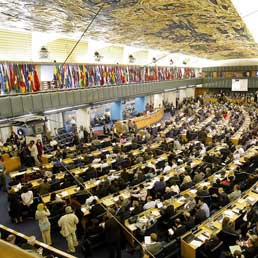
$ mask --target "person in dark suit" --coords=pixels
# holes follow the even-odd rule
[[[140,205],[139,201],[135,200],[134,200],[132,204],[133,210],[132,210],[130,215],[133,216],[138,214],[143,211],[143,209],[142,205]]]
[[[251,228],[251,226],[255,224],[258,218],[255,210],[252,206],[252,205],[249,204],[246,208],[246,211],[244,215],[242,225],[241,223],[240,228],[243,236],[244,235],[245,235],[247,231]]]
[[[218,190],[218,199],[220,208],[224,207],[225,206],[229,203],[229,199],[227,194],[225,193],[223,188],[221,186]]]
[[[92,206],[93,205],[90,211],[92,219],[93,218],[95,218],[100,215],[104,213],[105,211],[104,207],[99,203],[98,202],[95,198],[92,202]]]
[[[121,258],[121,226],[120,226],[118,221],[114,216],[114,210],[110,209],[107,214],[107,219],[104,225],[104,233],[107,246],[109,254],[109,258]]]
[[[168,221],[169,219],[170,218],[175,215],[175,211],[174,206],[170,204],[167,202],[165,202],[165,204],[166,206],[160,211],[162,216],[162,220],[164,221]]]
[[[175,226],[173,228],[174,234],[171,236],[170,237],[174,239],[175,239],[181,236],[186,233],[186,226],[184,225],[182,225],[180,218],[176,218],[178,219],[175,219]]]
[[[212,234],[210,238],[211,239],[207,239],[204,244],[203,248],[203,252],[208,256],[209,256],[212,249],[217,246],[220,242],[220,241],[216,234]]]
[[[184,224],[187,230],[188,230],[192,229],[195,225],[194,217],[192,216],[191,215],[189,212],[184,212],[183,215],[184,219],[182,223],[183,223],[183,226]]]

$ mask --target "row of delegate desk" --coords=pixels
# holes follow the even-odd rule
[[[104,138],[100,143],[108,146],[99,150],[92,151],[89,156],[97,157],[103,153],[107,152],[111,152],[113,148],[110,138]],[[39,170],[36,168],[29,168],[23,172],[18,171],[10,173],[11,179],[19,176],[28,175],[36,172]],[[214,119],[214,115],[211,115],[199,124],[195,126],[197,131],[203,128]],[[75,158],[67,158],[62,161],[65,166],[72,164],[74,160],[83,159],[82,155]],[[87,164],[84,168],[77,168],[70,170],[76,175],[80,175],[78,174],[84,173],[88,166]],[[130,151],[134,156],[142,154],[146,149],[138,148]],[[33,188],[37,188],[42,181],[40,179],[30,180],[30,182]],[[47,163],[43,165],[43,169],[47,170],[51,170],[53,167],[53,163]],[[161,132],[161,135],[164,136],[168,134],[171,129],[172,131],[172,126],[168,126],[166,129]],[[43,155],[43,159],[45,162],[50,161],[54,156],[50,154],[48,155]],[[61,180],[64,178],[65,172],[61,172],[56,175],[56,178]],[[158,143],[153,143],[148,149],[155,149],[159,148],[160,144]],[[128,147],[133,144],[129,142],[122,145],[120,143],[119,146],[124,148]],[[12,187],[16,192],[20,189],[21,185],[16,185]],[[117,161],[110,159],[106,162],[111,165]],[[74,147],[69,148],[69,152],[76,151],[76,146],[72,146]],[[96,168],[100,167],[100,164],[92,164],[93,167]],[[170,141],[171,143],[171,138],[167,138],[166,142],[168,145]],[[91,144],[84,144],[84,147],[90,148]],[[185,120],[182,119],[179,126],[181,126]]]
[[[243,108],[244,121],[242,125],[239,129],[231,138],[231,140],[234,145],[238,145],[240,140],[242,136],[248,129],[250,125],[251,119],[248,112],[244,109]],[[204,98],[204,102],[207,103],[215,103],[217,102],[217,98]],[[232,103],[239,104],[243,102],[240,100],[232,99],[227,97],[226,100]],[[208,135],[207,142],[211,142],[212,138],[214,137],[214,133],[211,133]]]
[[[205,186],[210,187],[211,187],[214,180],[218,178],[221,180],[225,179],[230,172],[235,170],[238,166],[238,165],[233,162],[231,162],[224,171],[227,173],[220,173],[223,171],[220,171],[214,174],[207,179],[209,180],[204,180],[201,182],[195,185],[195,187],[191,187],[191,189],[188,189],[180,193],[180,197],[167,200],[174,206],[175,210],[178,210],[184,206],[188,200],[184,196],[188,195],[192,199],[196,197],[196,194],[198,190]],[[153,208],[148,210],[144,211],[138,215],[138,218],[140,218],[142,222],[146,222],[152,217],[158,220],[161,216],[160,212],[158,208]],[[125,225],[130,233],[129,235],[128,233],[128,239],[132,246],[134,243],[134,238],[130,237],[135,234],[135,232],[140,229],[139,225],[136,223],[130,223],[128,218],[125,222]],[[258,148],[257,146],[253,146],[247,150],[245,154],[240,160],[240,161],[243,165],[246,161],[246,159],[250,159],[252,157],[256,156],[258,153]],[[188,254],[187,253],[184,257],[185,258],[191,258],[196,256],[188,256]]]
[[[78,186],[77,185],[73,185],[73,186],[55,191],[55,193],[60,195],[61,197],[66,198],[70,197],[75,194],[78,190]],[[86,189],[90,191],[92,189],[96,187],[101,181],[103,177],[101,177],[97,179],[99,180],[93,179],[95,180],[90,180],[84,183]],[[156,159],[152,159],[147,162],[157,163],[157,162],[162,160],[162,159],[166,160],[168,155],[165,154],[161,155]],[[134,150],[132,150],[133,155],[139,155],[145,151],[147,147],[145,147],[140,149]],[[40,184],[41,180],[38,179],[30,181],[30,182],[35,189]],[[86,169],[84,168],[76,168],[72,170],[71,170],[74,174],[78,174],[82,173]],[[115,202],[110,202],[110,196],[108,196],[102,199],[104,204],[109,204],[106,206],[109,206]],[[42,196],[42,201],[47,204],[50,200],[50,194],[49,194],[45,196]],[[142,164],[139,164],[132,166],[130,170],[128,172],[133,174],[133,170],[137,168],[142,166]],[[155,149],[159,147],[161,143],[155,143],[150,146],[149,145],[149,149]],[[60,172],[57,178],[62,179],[64,176],[64,172]],[[89,210],[83,207],[83,212],[86,216],[89,212]],[[121,172],[122,171],[115,171],[117,172],[113,172],[114,176],[119,176]],[[13,186],[14,190],[18,192],[19,188],[16,184],[16,186]],[[63,161],[72,163],[72,159],[67,158],[69,159]],[[212,119],[210,118],[206,119],[206,123],[210,121]],[[216,151],[213,151],[213,154],[216,155]],[[168,138],[167,141],[168,142],[172,139]],[[96,154],[102,152],[98,151],[97,150]],[[218,147],[214,148],[218,151]],[[198,163],[201,163],[200,159]],[[125,196],[121,195],[124,197],[127,197]],[[212,151],[209,152],[212,153]]]
[[[54,192],[64,198],[65,197],[70,197],[76,194],[79,189],[78,185],[73,185],[73,186],[63,189]],[[85,185],[86,190],[90,191],[99,185],[104,177],[102,177],[84,182],[84,187]],[[113,205],[118,198],[118,195],[116,195],[116,198],[113,198],[113,194],[101,198],[103,199],[99,200],[108,207]],[[159,162],[167,160],[169,153],[164,153],[155,158],[150,159],[145,163],[152,163],[156,165]],[[144,168],[144,164],[138,163],[140,164],[133,165],[129,170],[128,168],[127,173],[133,173],[134,170],[138,168]],[[119,195],[128,200],[130,189],[126,189],[121,191],[120,191]],[[200,159],[197,158],[192,161],[191,165],[192,169],[204,162]],[[208,152],[211,155],[217,155],[217,152],[225,146],[217,146]],[[157,176],[147,183],[149,190],[153,186],[154,182],[160,177]],[[82,211],[84,215],[88,215],[90,213],[89,208],[83,205],[82,207]],[[41,197],[44,203],[48,203],[50,200],[50,194]],[[168,180],[171,176],[175,175],[175,171],[171,171],[165,176],[165,180]],[[118,177],[122,171],[115,171],[111,176]],[[160,144],[155,143],[150,146],[150,149],[156,149]],[[178,169],[186,167],[187,163],[183,163],[185,164],[180,165]],[[136,151],[142,153],[147,149],[144,148]],[[180,154],[181,152],[180,150],[175,154]]]
[[[116,200],[112,197],[114,196],[108,196],[102,199],[104,205],[105,204],[107,207],[113,205]],[[13,177],[18,176],[22,174],[31,173],[36,172],[32,169],[28,169],[27,171],[19,172],[17,172],[13,174]],[[124,198],[128,198],[130,194],[125,190],[120,192],[120,195],[124,197]],[[89,212],[89,211],[87,207],[82,207],[82,211],[86,216]],[[14,233],[15,231],[4,226],[1,227],[11,233]],[[103,151],[97,151],[92,153],[92,155],[97,156]],[[43,202],[49,202],[48,197],[43,197]],[[72,159],[63,160],[68,164],[72,162]],[[208,120],[202,123],[202,127],[203,125],[204,127],[206,122],[210,122],[211,118],[208,119]],[[73,257],[69,255],[64,253],[62,257]],[[197,164],[196,165],[200,164],[198,160],[195,160],[193,163]],[[76,192],[75,187],[74,189],[70,189],[71,193],[72,193]],[[47,168],[51,168],[52,167],[51,164],[46,164],[50,167]],[[67,196],[66,192],[68,191],[63,191],[66,193],[63,195]],[[166,155],[163,155],[163,158],[166,158]],[[19,236],[24,236],[23,234],[17,233],[21,235]],[[38,242],[40,243],[45,247],[45,244]],[[48,156],[47,159],[51,158],[51,156]],[[155,144],[151,147],[155,148]],[[53,248],[51,247],[46,245],[48,247],[51,249]],[[158,147],[158,144],[156,144],[156,147]],[[97,185],[95,185],[91,187],[95,187]],[[90,183],[92,184],[93,182],[91,181]],[[110,140],[109,138],[108,141]],[[95,183],[97,182],[96,180]],[[68,194],[69,196],[69,191]]]
[[[114,196],[108,196],[102,199],[103,203],[107,206],[113,205],[116,200],[112,197]],[[12,174],[13,178],[14,177],[28,173],[32,173],[36,171],[32,169],[28,169],[28,170],[21,172],[17,172]],[[2,229],[7,231],[10,233],[14,233],[25,238],[26,240],[26,236],[6,227],[2,225],[1,227]],[[66,254],[58,250],[57,249],[57,253],[60,255],[64,255],[61,257],[73,257],[73,256]],[[55,249],[51,247],[44,244],[40,242],[37,243],[41,245],[45,248],[51,249],[54,253]],[[128,198],[130,194],[126,193],[126,190],[122,191],[120,193],[124,198]],[[82,207],[82,210],[85,215],[89,213],[89,210],[86,208],[88,207]],[[98,150],[96,152],[90,153],[95,156],[101,155],[99,154],[103,152]],[[64,163],[68,164],[72,162],[73,162],[73,160],[68,158],[67,160],[64,160]],[[209,119],[203,122],[201,126],[205,126],[206,123],[211,121],[212,118],[209,118]],[[46,164],[46,169],[50,169],[52,168],[52,164]],[[51,157],[52,159],[52,155],[47,155],[45,158],[48,162]],[[197,161],[194,161],[197,166],[199,161],[195,160]],[[43,197],[47,199],[44,201],[48,202],[47,197]],[[71,189],[72,192],[75,192],[74,189]],[[110,139],[106,140],[109,141],[110,141]],[[110,150],[110,147],[109,149],[106,150]],[[165,158],[165,156],[162,157]]]
[[[222,221],[224,216],[229,217],[231,221],[235,221],[242,216],[242,211],[246,208],[248,204],[254,205],[258,200],[258,183],[257,183],[247,191],[238,199],[230,203],[212,216],[207,220],[198,226],[198,227],[194,232],[189,232],[181,238],[181,258],[197,258],[197,251],[212,234],[218,234],[222,229]]]

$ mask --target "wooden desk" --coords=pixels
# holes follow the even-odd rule
[[[6,172],[10,172],[15,171],[20,169],[21,165],[20,157],[15,156],[15,157],[8,158],[4,161],[5,169],[6,167]]]
[[[189,234],[193,234],[195,238],[200,239],[200,236],[204,234],[208,235],[208,239],[211,234],[217,234],[221,231],[222,227],[222,220],[217,220],[221,215],[230,217],[231,221],[236,221],[241,215],[240,211],[244,209],[248,204],[250,199],[254,201],[253,206],[258,200],[258,193],[254,193],[252,190],[256,187],[258,191],[258,182],[256,185],[247,191],[243,196],[238,199],[232,202],[224,208],[220,210],[199,226],[195,233],[188,233],[181,238],[181,257],[186,258],[196,258],[196,251],[204,242],[197,241],[191,240],[190,242],[186,241],[185,242],[186,238]]]
[[[28,252],[25,250],[16,245],[14,245],[0,239],[0,249],[2,254],[4,254],[4,257],[7,258],[14,258],[12,257],[19,258],[37,258],[38,256]]]
[[[61,258],[77,258],[74,256],[69,254],[55,248],[39,241],[37,240],[36,239],[35,244],[37,248],[41,247],[51,253]],[[26,242],[29,238],[29,237],[12,229],[5,226],[1,224],[0,225],[0,231],[5,231],[9,234],[13,234],[26,240]],[[17,256],[12,256],[12,258],[15,257]],[[2,254],[2,250],[1,248],[1,252]],[[26,257],[25,255],[24,257]]]
[[[192,199],[196,197],[197,190],[203,188],[203,186],[211,187],[212,183],[217,176],[217,175],[213,174],[215,175],[210,176],[207,181],[205,180],[202,181],[197,184],[196,184],[194,189],[188,189],[180,193],[180,197],[176,198],[168,199],[167,201],[174,206],[175,210],[177,210],[184,206],[187,201],[188,201],[184,196],[188,196]],[[254,146],[249,149],[245,154],[244,158],[249,158],[257,154],[257,150],[258,151],[256,146]],[[131,224],[129,223],[128,218],[125,222],[125,225],[128,229],[131,234],[133,234],[137,229],[135,225],[135,223]],[[227,168],[224,175],[223,173],[223,178],[221,178],[221,180],[225,179],[230,171],[231,171],[237,168],[237,164],[236,166],[233,162],[228,165],[228,170]],[[188,246],[184,246],[183,248],[187,254],[184,258],[190,258],[193,256],[189,256],[189,255],[193,255],[193,249]],[[138,215],[136,216],[139,217],[144,216],[148,216],[149,212],[156,210],[158,212],[158,208],[156,208],[144,211]],[[201,164],[204,161],[200,160],[197,159],[192,161],[191,167],[195,167]],[[168,180],[169,177],[174,175],[176,173],[173,169],[167,173],[169,174],[164,175],[165,180]],[[222,146],[215,146],[214,148],[209,151],[209,153],[215,153],[220,149],[225,147]],[[127,234],[127,241],[128,239],[129,243],[133,245],[134,241],[133,237],[128,237],[130,234]],[[185,163],[180,166],[180,168],[184,167],[189,163]],[[156,216],[157,220],[160,216]]]
[[[218,102],[217,98],[208,97],[204,97],[203,99],[204,103],[214,103]]]
[[[137,117],[130,119],[131,121],[136,123],[138,129],[144,128],[150,126],[150,125],[158,122],[163,118],[164,114],[164,109],[162,108],[151,113],[140,117]],[[116,127],[118,133],[123,133],[122,125],[124,121],[128,122],[128,120],[123,120],[115,123],[115,127]]]
[[[196,238],[197,237],[201,235],[205,232],[210,236],[212,233],[216,233],[220,232],[221,228],[221,222],[220,222],[213,218],[217,218],[218,217],[226,211],[228,206],[229,208],[233,203],[237,209],[241,210],[246,207],[247,203],[245,202],[240,202],[241,198],[239,198],[231,203],[226,207],[222,209],[212,216],[198,227],[198,233],[194,234]],[[188,243],[184,240],[187,235],[192,233],[187,233],[186,235],[181,238],[181,256],[184,258],[199,258],[197,257],[196,256],[196,251],[199,247],[199,245],[195,245],[196,242],[192,242]],[[245,155],[241,158],[240,162],[245,162],[244,158],[249,159],[254,156],[257,155],[258,151],[258,147],[257,146],[253,146],[246,151]],[[249,189],[245,195],[255,199],[257,202],[258,200],[258,194],[252,192],[252,189]],[[232,162],[228,166],[229,170],[226,170],[229,172],[236,169],[238,166]],[[235,221],[238,217],[239,219],[240,214],[233,214],[232,218],[231,219]],[[212,182],[214,176],[209,177],[209,182]],[[204,183],[198,183],[199,186]],[[210,184],[210,183],[207,182],[209,188]],[[215,227],[216,228],[212,228],[211,225]],[[258,183],[256,185],[258,188]],[[212,223],[209,222],[212,221]]]
[[[251,121],[251,119],[248,113],[244,109],[243,113],[245,118],[244,121],[242,125],[239,129],[231,138],[232,143],[236,146],[237,145],[239,144],[239,141],[244,133],[247,131],[248,131]]]

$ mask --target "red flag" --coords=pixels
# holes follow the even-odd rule
[[[37,73],[36,69],[34,69],[34,87],[35,91],[39,91],[40,89],[40,83]]]
[[[15,78],[12,65],[9,65],[10,75],[10,81],[11,91],[14,87]]]

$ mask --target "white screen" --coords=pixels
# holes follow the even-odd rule
[[[248,79],[232,79],[232,91],[248,91]]]

